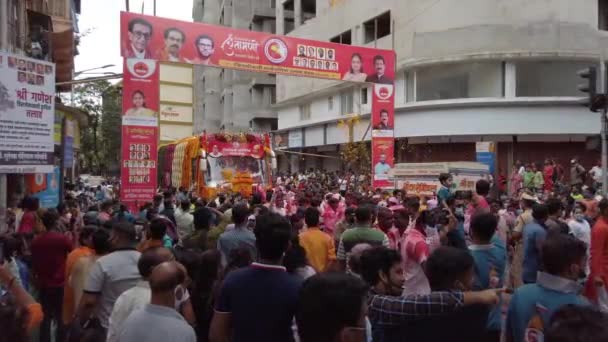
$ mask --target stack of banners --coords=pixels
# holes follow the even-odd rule
[[[158,120],[157,114],[159,109],[159,70],[157,62],[153,60],[135,59],[125,59],[123,71],[123,102],[122,135],[121,182],[121,192],[120,197],[132,210],[146,202],[151,201],[156,192],[157,174]]]
[[[54,64],[17,55],[0,52],[0,173],[52,173],[54,161],[54,124],[55,110],[54,106],[55,94],[55,68]]]
[[[394,165],[394,86],[386,84],[375,84],[373,89],[372,104],[372,158],[373,188],[390,188],[394,187],[394,183],[389,176],[389,172]]]

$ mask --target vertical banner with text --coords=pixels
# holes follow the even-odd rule
[[[373,188],[387,188],[395,186],[389,176],[389,172],[394,166],[394,86],[390,84],[373,84],[371,116],[372,132],[371,148],[372,154],[372,168],[373,180],[372,184]]]
[[[51,63],[16,55],[0,52],[0,173],[52,173],[54,168],[54,130],[55,108],[55,65]]]
[[[158,123],[159,97],[159,75],[158,64],[155,60],[137,59],[125,59],[123,71],[123,96],[121,178],[121,191],[120,198],[132,211],[144,203],[152,200],[156,191],[157,173]]]

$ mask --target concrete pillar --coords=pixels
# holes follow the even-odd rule
[[[294,24],[295,28],[297,28],[301,25],[303,20],[301,19],[303,18],[302,11],[302,0],[294,0]]]
[[[283,5],[283,1],[279,0],[277,0],[276,6],[276,34],[279,35],[284,35],[285,29],[284,27],[285,23],[284,10]]]
[[[8,41],[8,19],[7,15],[8,11],[7,0],[0,0],[0,50],[9,50]]]
[[[504,80],[505,98],[512,98],[516,97],[516,66],[514,62],[505,62],[505,78]]]

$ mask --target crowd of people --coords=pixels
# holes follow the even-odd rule
[[[424,198],[398,190],[365,189],[366,177],[313,172],[277,179],[276,187],[244,199],[240,194],[220,194],[206,201],[183,188],[164,190],[136,210],[130,210],[102,186],[90,190],[91,204],[86,210],[70,190],[58,208],[42,209],[35,198],[25,197],[0,240],[2,263],[0,267],[0,341],[128,341],[299,341],[303,342],[356,341],[532,341],[564,342],[608,340],[608,292],[608,198],[597,197],[593,187],[577,183],[567,190],[554,187],[541,193],[537,187],[519,186],[511,196],[491,195],[492,183],[481,178],[473,191],[456,191],[451,174],[439,175],[440,188],[435,196]]]

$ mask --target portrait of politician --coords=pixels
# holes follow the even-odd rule
[[[192,62],[193,63],[205,65],[213,65],[212,58],[214,51],[214,40],[209,36],[204,34],[197,37],[194,43],[195,45],[195,49],[198,55]]]
[[[369,82],[385,84],[392,84],[393,80],[389,78],[385,75],[386,68],[384,56],[378,55],[374,57],[374,68],[377,73],[370,75],[366,78],[366,82]]]
[[[128,33],[129,45],[124,48],[123,54],[124,58],[144,58],[148,59],[153,58],[148,45],[150,42],[152,37],[153,29],[152,25],[146,20],[139,18],[134,18],[128,22]]]
[[[380,112],[380,122],[375,126],[374,127],[375,130],[389,130],[393,129],[389,123],[389,114],[387,110],[383,108]]]
[[[367,80],[367,74],[363,70],[363,63],[361,55],[358,53],[354,53],[351,57],[351,65],[348,71],[344,75],[342,79],[346,81],[363,82]]]
[[[164,35],[165,47],[157,52],[157,59],[160,60],[176,62],[184,62],[185,60],[180,54],[186,38],[184,32],[177,28],[173,27],[165,30]]]
[[[145,97],[144,93],[140,90],[135,90],[132,95],[132,101],[133,107],[128,109],[125,114],[125,116],[146,117],[155,117],[156,113],[153,110],[146,108]]]
[[[386,161],[386,155],[387,154],[384,153],[380,154],[380,159],[378,163],[377,162],[374,168],[375,172],[375,176],[387,177],[388,173],[391,168]]]
[[[298,45],[298,57],[306,57],[306,46],[302,45]]]
[[[219,149],[217,145],[213,145],[211,154],[210,152],[209,154],[210,156],[215,158],[223,156],[222,155],[222,154],[219,150]]]

